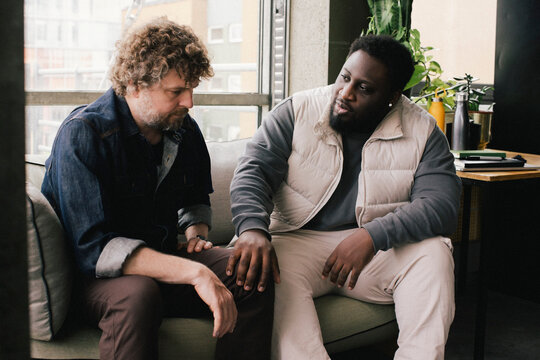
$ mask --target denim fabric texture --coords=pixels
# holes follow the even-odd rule
[[[102,251],[111,239],[119,237],[142,240],[149,246],[159,251],[170,252],[176,248],[178,228],[178,214],[182,209],[199,205],[210,206],[209,194],[213,191],[211,182],[209,154],[200,129],[188,114],[181,129],[164,133],[168,141],[178,146],[156,147],[147,142],[135,123],[125,99],[116,95],[110,88],[106,93],[90,105],[78,107],[65,120],[58,131],[51,154],[46,163],[46,172],[42,186],[42,191],[57,213],[71,242],[79,270],[89,277],[96,277],[96,264]],[[158,171],[161,165],[155,158],[165,158],[175,156],[173,164],[158,185]],[[176,154],[160,154],[171,149],[177,150]]]

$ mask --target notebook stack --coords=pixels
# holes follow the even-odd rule
[[[520,157],[508,158],[507,157],[505,152],[489,150],[451,150],[455,158],[454,163],[457,171],[479,171],[524,170],[530,170],[539,168],[539,167],[526,164],[526,160]]]

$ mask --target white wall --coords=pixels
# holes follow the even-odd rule
[[[412,27],[420,31],[422,45],[438,48],[429,52],[441,66],[444,72],[442,76],[443,79],[450,79],[455,76],[463,76],[466,72],[480,79],[476,82],[494,84],[496,17],[497,0],[454,0],[448,1],[414,0],[411,19]]]

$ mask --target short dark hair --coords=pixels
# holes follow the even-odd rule
[[[390,36],[384,35],[375,35],[372,34],[358,37],[350,46],[348,57],[360,49],[380,61],[387,67],[391,84],[391,91],[402,91],[414,72],[414,63],[411,53],[407,47]]]

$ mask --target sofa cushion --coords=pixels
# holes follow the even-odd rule
[[[31,184],[40,190],[44,176],[45,172],[45,168],[44,164],[48,156],[47,154],[26,154],[25,156],[26,168],[25,166],[26,174],[26,182]]]
[[[68,311],[71,292],[73,267],[70,261],[62,227],[59,220],[51,206],[38,188],[28,182],[26,186],[27,198],[27,232],[28,254],[29,300],[30,335],[32,339],[49,340],[60,330]]]
[[[398,330],[394,308],[394,304],[373,304],[334,294],[329,294],[315,299],[315,304],[321,327],[324,343],[327,350],[330,354],[345,351],[359,347],[380,342],[397,336]]]
[[[232,218],[230,207],[230,185],[237,163],[239,157],[244,153],[245,147],[249,139],[242,139],[226,142],[207,142],[207,145],[211,159],[211,169],[214,192],[210,196],[213,217],[212,224],[212,228],[209,238],[215,245],[224,245],[229,243],[234,235],[234,228],[231,220]]]
[[[390,339],[395,339],[398,331],[393,305],[382,305],[372,304],[336,295],[327,295],[314,299],[321,326],[325,347],[330,354],[335,354]],[[209,319],[177,318],[165,318],[160,329],[160,360],[172,360],[178,358],[178,354],[182,354],[184,359],[214,359],[216,339],[212,337],[213,322]],[[98,343],[101,335],[101,331],[84,324],[78,324],[68,321],[58,336],[51,342],[31,340],[31,358],[48,359],[99,359]]]

